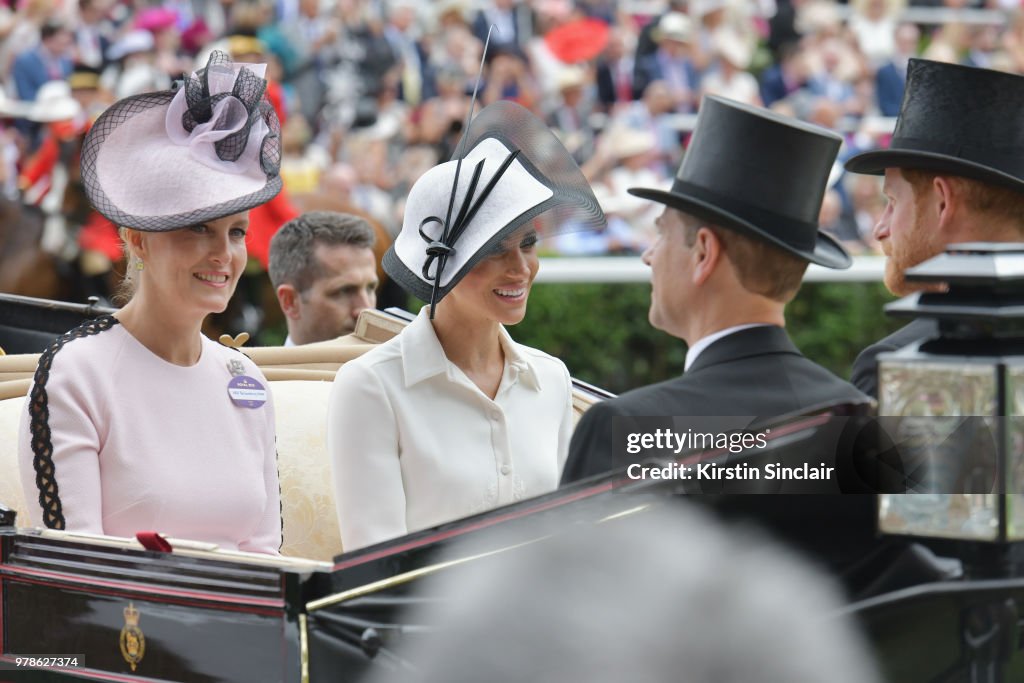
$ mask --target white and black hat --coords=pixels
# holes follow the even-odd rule
[[[234,64],[225,53],[213,52],[206,67],[196,72],[173,89],[129,97],[116,102],[98,118],[84,141],[81,165],[86,194],[97,211],[117,225],[145,231],[168,231],[228,216],[265,203],[280,191],[280,126],[275,112],[265,97],[264,65]]]
[[[457,149],[456,158],[429,169],[413,186],[408,195],[402,230],[382,261],[386,273],[412,294],[433,305],[446,295],[477,264],[516,232],[528,226],[541,238],[564,232],[596,229],[604,225],[605,218],[591,188],[567,150],[547,126],[519,104],[501,100],[485,107],[475,119]]]

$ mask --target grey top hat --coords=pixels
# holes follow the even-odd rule
[[[668,191],[631,187],[630,194],[656,201],[721,226],[762,240],[813,263],[843,270],[852,264],[850,256],[833,238],[818,230],[818,216],[831,169],[842,140],[838,135],[820,127],[798,121],[761,108],[714,96],[704,96],[692,138],[672,187]]]
[[[906,87],[896,127],[889,148],[855,155],[846,162],[846,169],[856,173],[881,174],[888,167],[914,168],[946,173],[996,184],[1024,193],[1024,77],[990,70],[917,59],[909,61]]]

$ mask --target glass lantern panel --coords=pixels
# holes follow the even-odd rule
[[[1007,363],[1006,372],[1007,412],[1009,416],[1006,420],[1007,428],[1007,500],[1008,536],[1009,540],[1024,540],[1024,360],[1018,363]]]
[[[975,540],[997,540],[999,531],[999,503],[996,458],[999,446],[996,412],[998,401],[997,368],[995,364],[962,359],[946,363],[900,359],[880,362],[880,412],[908,470],[921,472],[906,494],[881,494],[879,508],[879,529],[887,533]]]
[[[920,362],[909,360],[881,361],[880,366],[879,399],[879,414],[887,416],[995,416],[997,403],[996,364],[971,362],[967,359],[952,363]]]

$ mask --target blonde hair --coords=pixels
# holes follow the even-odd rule
[[[128,234],[129,228],[123,226],[118,228],[118,233],[122,241],[122,247],[126,260],[126,267],[124,276],[113,296],[114,303],[121,305],[128,303],[137,291],[139,267],[142,261],[132,250],[129,245]]]

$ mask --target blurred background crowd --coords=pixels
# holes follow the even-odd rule
[[[712,93],[770,108],[838,131],[845,140],[839,159],[886,143],[899,107],[908,59],[914,56],[1024,73],[1024,0],[1001,0],[675,0],[165,0],[0,0],[0,290],[50,296],[33,249],[57,257],[55,279],[75,275],[75,299],[108,293],[121,256],[116,229],[88,207],[80,191],[78,157],[85,132],[107,104],[116,99],[167,87],[218,48],[236,61],[269,63],[270,98],[282,122],[284,194],[253,214],[249,245],[253,272],[265,272],[269,239],[280,224],[307,209],[341,210],[369,217],[385,241],[400,228],[407,189],[427,168],[450,157],[463,128],[489,28],[493,26],[479,90],[480,107],[503,97],[515,100],[545,118],[581,164],[610,220],[604,232],[564,235],[542,248],[550,255],[638,254],[651,242],[656,205],[627,194],[629,186],[668,186],[681,158],[702,94]],[[873,253],[871,228],[884,206],[877,178],[844,174],[836,164],[820,222],[857,253]]]

